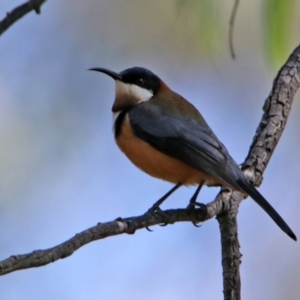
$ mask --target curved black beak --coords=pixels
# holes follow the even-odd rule
[[[90,68],[92,69],[88,69],[88,70],[100,72],[105,74],[111,77],[115,80],[123,81],[122,80],[122,76],[119,74],[104,68]]]

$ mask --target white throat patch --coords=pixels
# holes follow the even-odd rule
[[[118,80],[115,80],[116,90],[116,99],[124,97],[125,98],[130,98],[134,99],[136,104],[147,101],[152,97],[153,97],[153,93],[150,91],[144,88],[137,86],[138,85],[128,84],[124,83]]]

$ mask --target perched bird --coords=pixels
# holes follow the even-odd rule
[[[117,145],[136,166],[151,176],[175,183],[174,187],[165,195],[154,204],[153,209],[159,209],[159,205],[172,193],[182,185],[198,185],[197,189],[190,201],[190,207],[197,205],[196,199],[200,190],[203,185],[214,186],[226,186],[249,195],[254,201],[262,207],[265,211],[287,235],[296,241],[296,236],[283,219],[259,192],[253,187],[225,147],[219,140],[208,125],[198,110],[189,102],[173,91],[156,75],[147,69],[139,67],[133,67],[118,73],[102,68],[93,68],[89,70],[101,72],[113,78],[116,86],[116,94],[112,109],[114,116],[114,132]]]

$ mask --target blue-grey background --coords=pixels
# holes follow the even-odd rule
[[[105,67],[117,71],[133,66],[143,66],[152,70],[164,79],[169,86],[188,99],[199,109],[238,163],[243,162],[262,113],[262,105],[270,90],[276,71],[270,69],[262,49],[260,1],[242,2],[239,11],[234,39],[237,60],[231,60],[228,49],[227,30],[231,5],[225,5],[218,19],[221,24],[223,38],[211,56],[205,52],[196,22],[197,11],[189,10],[179,11],[175,1],[95,1],[67,1],[49,0],[43,7],[40,17],[33,13],[26,16],[0,37],[0,259],[54,246],[96,223],[142,214],[172,185],[147,176],[133,166],[117,148],[113,139],[111,108],[114,97],[114,82],[104,75],[85,71],[91,67]],[[222,275],[218,223],[211,219],[198,229],[190,224],[177,224],[165,227],[155,227],[152,234],[143,229],[132,236],[124,235],[95,242],[84,247],[68,258],[40,268],[19,271],[0,278],[0,299],[158,299],[222,299]],[[300,246],[287,237],[251,199],[241,204],[238,220],[242,257],[242,291],[244,299],[298,299],[300,291]],[[281,214],[299,237],[300,152],[299,117],[300,103],[297,95],[287,127],[265,174],[265,179],[260,190]],[[167,201],[163,208],[185,207],[194,188],[183,188]],[[5,0],[0,3],[1,19],[8,10],[21,3],[14,0]],[[204,188],[200,197],[202,202],[211,201],[219,189]],[[296,35],[291,52],[300,40]]]

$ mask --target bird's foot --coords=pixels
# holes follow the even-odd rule
[[[163,211],[161,209],[159,205],[160,204],[156,202],[150,209],[148,209],[147,213],[151,213],[160,215],[163,219],[163,223],[159,225],[161,226],[165,226],[169,224],[170,223],[168,214],[167,214]],[[149,228],[148,229],[149,231]]]
[[[207,214],[207,205],[205,205],[205,204],[193,201],[190,201],[190,202],[186,209],[191,212],[192,211],[196,209],[196,207],[198,207],[202,210],[203,210],[204,213]],[[196,227],[200,227],[202,226],[197,224],[200,222],[192,222],[192,224]]]
[[[165,218],[169,217],[168,216],[165,212],[164,213],[156,202],[150,209],[148,209],[147,213],[151,213],[158,214]]]
[[[191,201],[187,207],[186,208],[186,209],[191,211],[195,209],[197,207],[198,207],[206,213],[207,211],[207,205],[205,205],[205,204],[193,201]]]

